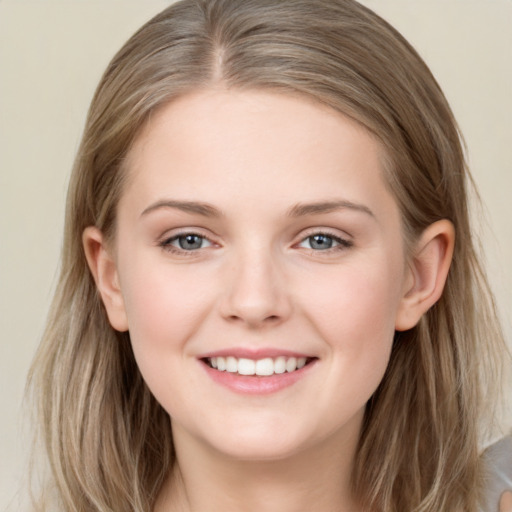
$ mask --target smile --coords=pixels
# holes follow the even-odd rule
[[[264,395],[271,394],[292,386],[296,383],[306,378],[317,365],[320,358],[304,354],[289,352],[278,349],[266,348],[261,348],[257,350],[251,350],[239,348],[222,350],[215,353],[205,354],[198,358],[208,377],[218,384],[236,393],[252,395]]]
[[[224,357],[218,357],[206,358],[206,363],[212,368],[222,372],[226,372],[246,376],[271,376],[277,374],[291,373],[302,368],[308,363],[311,358],[301,357],[289,357],[281,356],[274,358],[269,357],[255,360],[246,358],[237,358],[232,356]]]

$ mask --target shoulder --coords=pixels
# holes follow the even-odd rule
[[[499,510],[499,500],[502,493],[507,490],[512,490],[512,434],[503,438],[490,446],[483,452],[482,456],[485,466],[485,507],[482,512],[494,512]]]

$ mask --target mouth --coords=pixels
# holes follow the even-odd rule
[[[218,356],[216,357],[208,357],[201,359],[207,366],[219,372],[225,372],[242,376],[250,376],[267,377],[271,376],[297,372],[317,359],[313,357],[293,357],[279,356],[274,358],[268,357],[260,359],[239,358],[232,356],[223,357]]]
[[[215,382],[235,393],[246,395],[265,395],[272,394],[293,386],[300,381],[306,380],[312,369],[318,363],[319,357],[313,357],[298,353],[287,353],[280,350],[269,348],[257,350],[248,350],[239,348],[232,350],[223,350],[216,353],[204,354],[199,360],[209,377]]]

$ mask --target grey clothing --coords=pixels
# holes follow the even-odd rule
[[[482,512],[499,512],[499,502],[501,494],[507,490],[512,491],[512,436],[508,436],[493,444],[484,451],[483,456],[487,463],[487,468],[486,495],[485,506]]]

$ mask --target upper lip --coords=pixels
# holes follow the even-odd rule
[[[303,357],[308,358],[314,357],[313,355],[294,351],[275,348],[258,348],[253,349],[240,347],[238,348],[228,348],[209,352],[202,354],[197,358],[204,359],[216,357],[234,357],[239,359],[241,358],[257,360],[268,358],[287,357],[294,357],[299,358]]]

